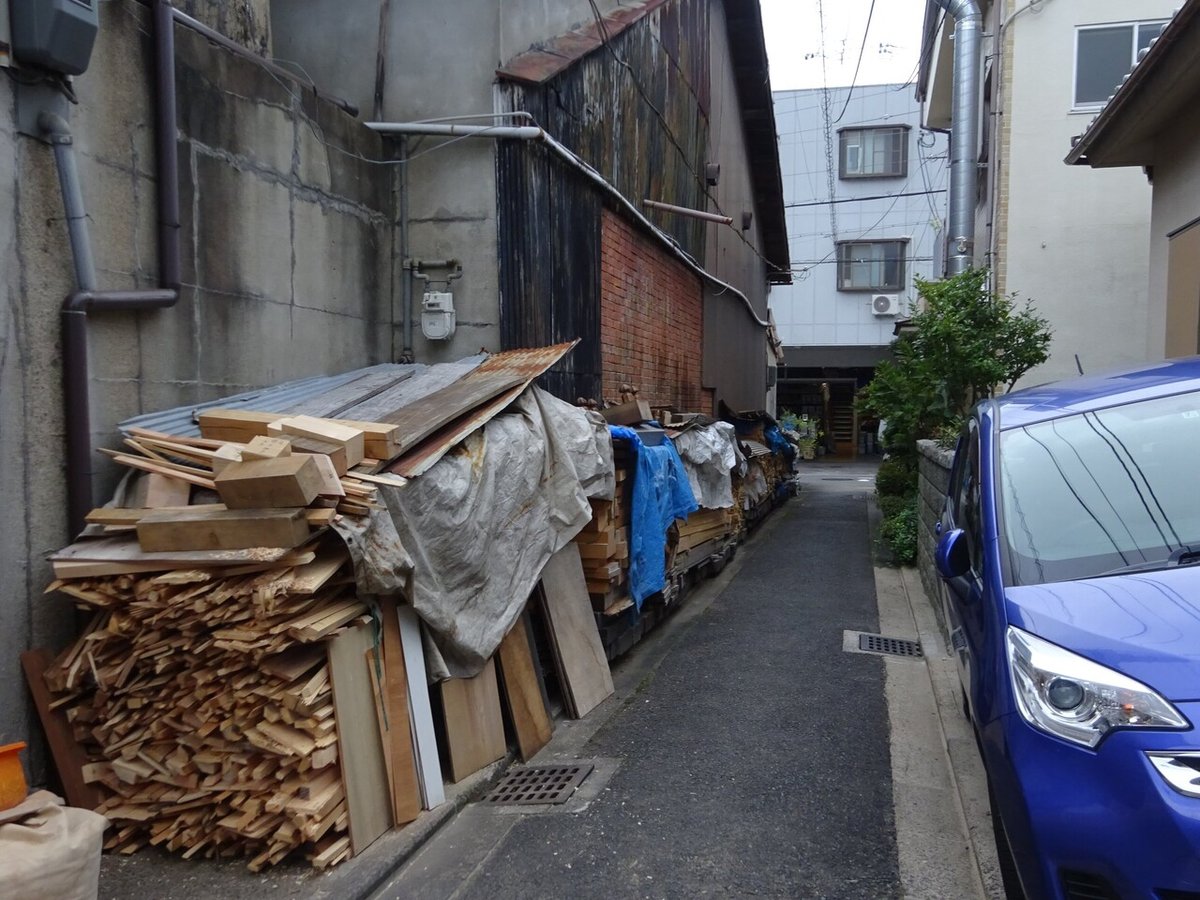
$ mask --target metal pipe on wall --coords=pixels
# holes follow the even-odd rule
[[[948,228],[950,245],[948,259],[948,272],[952,275],[965,271],[973,266],[975,235],[975,202],[978,159],[978,136],[980,108],[980,77],[983,16],[976,0],[934,0],[955,19],[953,72],[950,186]]]
[[[61,310],[64,428],[65,433],[68,527],[71,538],[84,528],[86,515],[94,505],[92,485],[94,470],[91,429],[87,315],[95,311],[132,311],[172,307],[178,302],[181,273],[181,254],[179,242],[179,185],[176,141],[175,64],[172,6],[168,0],[154,0],[155,129],[160,289],[125,291],[96,291],[96,276],[78,172],[75,163],[72,136],[67,122],[59,116],[43,113],[38,122],[44,138],[53,146],[67,221],[77,289],[64,300]]]
[[[731,226],[733,221],[732,217],[722,215],[647,199],[642,199],[643,206],[657,210],[669,212],[684,216]]]
[[[746,295],[733,286],[721,280],[704,269],[669,236],[646,218],[636,206],[589,164],[539,127],[527,126],[514,127],[443,125],[416,122],[404,123],[367,122],[366,126],[378,132],[387,134],[506,138],[540,141],[562,160],[593,182],[645,228],[657,237],[686,266],[722,293],[729,293],[739,299],[755,323],[763,328],[770,328],[770,322],[761,318]]]

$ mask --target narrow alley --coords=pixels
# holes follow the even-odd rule
[[[436,835],[375,896],[379,898],[618,897],[744,896],[878,898],[905,896],[894,807],[893,768],[886,683],[888,664],[923,670],[921,660],[892,660],[843,650],[843,632],[877,633],[880,627],[869,528],[874,466],[832,463],[805,466],[801,496],[785,505],[745,544],[732,566],[695,593],[670,622],[613,669],[618,691],[589,733],[564,728],[533,764],[582,762],[596,765],[572,800],[556,808],[471,804]],[[937,891],[907,896],[977,896],[977,876],[953,830],[962,823],[952,810],[933,811],[942,820],[938,848],[917,863]],[[947,793],[932,789],[924,795],[941,804]]]

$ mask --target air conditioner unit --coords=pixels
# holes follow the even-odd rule
[[[894,316],[899,313],[900,305],[900,299],[898,295],[882,294],[872,295],[871,303],[872,313],[876,316]]]

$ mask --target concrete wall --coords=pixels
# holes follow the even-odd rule
[[[662,247],[612,212],[602,213],[601,260],[601,331],[603,396],[616,402],[623,382],[639,388],[639,397],[654,406],[671,406],[680,412],[712,410],[712,398],[701,388],[700,355],[703,327],[702,295],[698,276]]]
[[[392,0],[381,24],[380,0],[276,0],[272,3],[274,51],[282,58],[300,62],[318,85],[357,104],[365,117],[397,122],[492,113],[496,107],[493,89],[495,67],[540,40],[546,40],[593,18],[587,0],[520,2],[468,0],[447,4]],[[413,355],[421,362],[453,361],[482,350],[500,350],[497,256],[495,145],[491,139],[448,140],[416,137],[404,143],[412,162],[402,167],[400,188],[408,195],[408,233],[398,232],[398,258],[459,259],[464,277],[452,283],[458,328],[450,341],[427,341],[419,328],[421,283],[414,282]],[[377,83],[377,55],[386,58],[382,83]],[[401,317],[399,280],[408,277],[397,269],[397,317]],[[603,0],[597,4],[602,14],[620,4]]]
[[[1133,13],[1125,0],[1057,0],[1012,21],[1011,89],[1005,107],[1010,136],[1007,221],[997,238],[1003,290],[1032,298],[1053,329],[1050,361],[1027,374],[1022,385],[1076,375],[1076,353],[1087,373],[1161,355],[1161,340],[1152,336],[1147,314],[1150,187],[1137,169],[1096,170],[1062,164],[1073,136],[1083,132],[1097,110],[1071,110],[1076,26],[1170,17],[1174,5],[1170,0],[1144,0]]]
[[[919,132],[920,110],[910,89],[899,85],[861,85],[854,90],[847,105],[847,88],[829,90],[830,122],[846,107],[840,121],[832,125],[827,155],[823,90],[778,91],[774,93],[787,217],[790,255],[797,274],[792,285],[772,287],[771,306],[784,346],[885,346],[891,343],[896,316],[878,317],[871,310],[872,293],[838,291],[837,240],[910,238],[900,316],[917,300],[914,277],[929,279],[937,276],[934,260],[946,203],[946,193],[844,202],[831,205],[829,170],[831,160],[833,200],[945,190],[948,179],[946,135]],[[839,176],[839,129],[869,125],[909,125],[907,176],[842,180]]]
[[[1160,136],[1156,147],[1151,222],[1148,316],[1148,351],[1152,356],[1156,349],[1161,356],[1165,343],[1169,234],[1200,218],[1200,134],[1200,120],[1193,116],[1182,116],[1177,121],[1176,126]]]
[[[944,634],[946,629],[943,607],[945,599],[945,587],[934,566],[934,555],[937,539],[934,529],[940,518],[949,483],[950,471],[953,461],[953,452],[939,447],[933,440],[918,441],[919,461],[919,516],[917,564],[926,593],[931,600]]]
[[[177,27],[183,267],[181,300],[173,309],[141,314],[94,314],[89,319],[93,443],[116,446],[115,423],[136,414],[207,400],[249,388],[386,361],[391,357],[390,261],[391,171],[359,160],[380,157],[380,140],[348,116]],[[72,612],[64,601],[40,596],[51,575],[42,556],[66,544],[59,310],[75,283],[53,159],[49,146],[15,134],[11,80],[0,78],[0,203],[16,215],[0,217],[0,445],[5,464],[0,475],[8,516],[0,546],[0,743],[36,735],[16,658],[28,646],[59,646],[73,629]],[[149,24],[147,10],[132,0],[100,4],[102,27],[90,70],[74,82],[80,102],[70,113],[101,289],[151,288],[158,283]],[[95,498],[103,503],[118,473],[101,460]]]

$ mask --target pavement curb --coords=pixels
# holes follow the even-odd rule
[[[941,738],[958,802],[958,807],[970,846],[970,855],[976,869],[983,895],[994,900],[1003,900],[1005,893],[996,849],[986,777],[972,726],[961,708],[961,689],[954,657],[950,653],[932,601],[926,593],[918,570],[912,566],[896,570],[919,638],[925,651],[926,671],[937,711]]]

